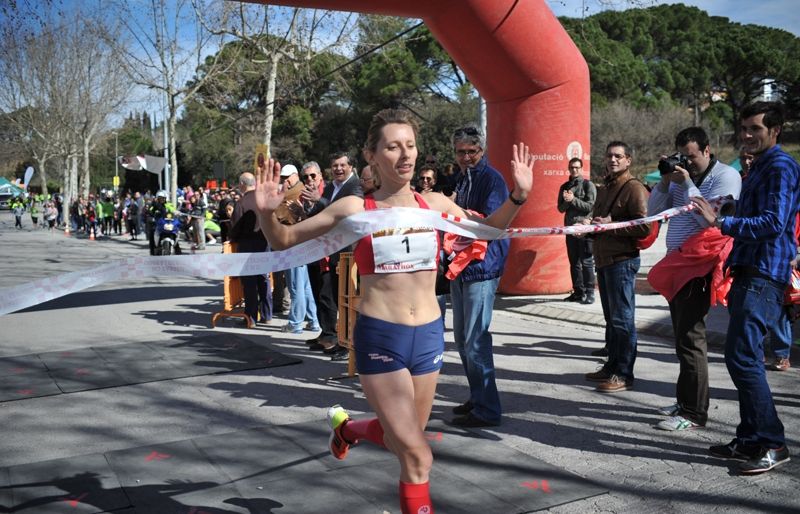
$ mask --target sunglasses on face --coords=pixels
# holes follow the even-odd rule
[[[419,178],[420,181],[433,181],[433,177],[424,176]]]
[[[303,180],[316,179],[317,175],[318,174],[312,173],[308,174],[303,175]]]

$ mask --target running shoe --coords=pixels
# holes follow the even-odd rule
[[[709,447],[709,453],[714,457],[725,459],[730,459],[748,461],[759,456],[760,448],[753,446],[744,446],[739,444],[735,437],[731,442],[725,445],[716,445]]]
[[[768,369],[775,371],[787,371],[791,367],[789,358],[776,358],[773,363],[768,366]]]
[[[661,421],[655,425],[655,428],[667,431],[681,431],[701,428],[701,425],[679,415],[675,415]]]
[[[770,470],[779,465],[790,461],[789,452],[786,446],[782,446],[781,448],[775,449],[762,448],[753,458],[739,465],[739,473],[747,475],[759,474]]]
[[[337,460],[345,460],[351,444],[346,441],[341,432],[344,426],[350,419],[350,417],[346,410],[337,404],[329,408],[327,414],[328,421],[332,431],[329,440],[329,446],[331,453]]]
[[[680,411],[680,405],[677,403],[671,405],[659,408],[657,410],[659,413],[665,416],[676,416]]]

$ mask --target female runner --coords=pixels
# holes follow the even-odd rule
[[[378,232],[359,241],[354,256],[359,267],[361,296],[354,337],[357,367],[365,396],[378,418],[353,421],[339,405],[329,408],[328,416],[332,431],[330,449],[335,458],[344,459],[351,445],[365,439],[393,452],[400,461],[400,502],[403,513],[433,512],[428,481],[433,458],[424,431],[431,411],[444,348],[443,330],[435,290],[438,238],[434,229],[422,227],[409,230]],[[418,152],[416,143],[417,123],[407,111],[386,109],[373,116],[363,154],[373,171],[379,173],[381,188],[365,198],[350,196],[333,203],[315,216],[290,226],[280,224],[274,213],[284,198],[279,186],[280,164],[270,159],[267,168],[258,168],[256,201],[261,229],[273,249],[281,250],[325,234],[348,216],[370,209],[400,207],[426,208],[481,222],[504,230],[508,225],[532,188],[532,157],[526,144],[514,145],[511,164],[514,186],[509,199],[487,219],[473,218],[449,199],[438,193],[427,194],[424,199],[410,188]]]

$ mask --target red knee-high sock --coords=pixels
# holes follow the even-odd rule
[[[429,486],[429,482],[418,484],[411,484],[400,481],[399,486],[401,509],[402,514],[433,514],[434,512],[430,497]]]
[[[384,439],[384,431],[377,417],[376,418],[362,420],[351,420],[347,421],[342,428],[342,435],[347,441],[351,441],[354,444],[363,439],[369,441],[378,446],[385,448]]]

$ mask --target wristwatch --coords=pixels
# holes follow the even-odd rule
[[[723,221],[725,220],[727,216],[717,216],[714,221],[713,226],[721,229]]]

